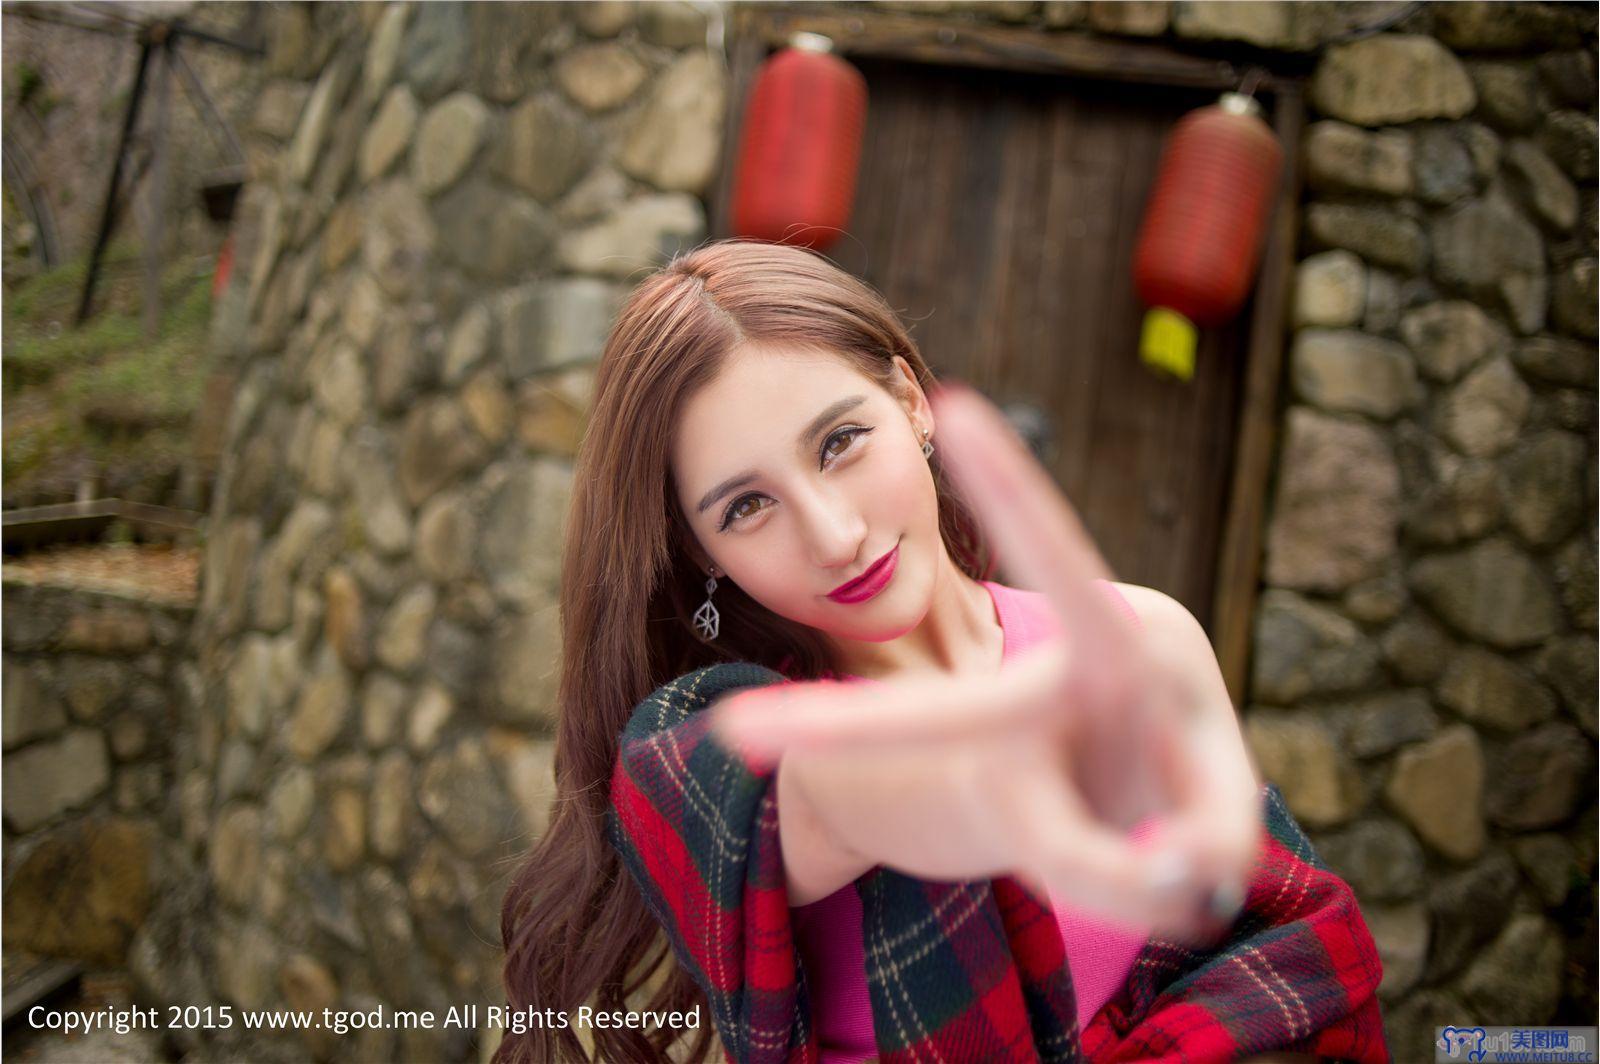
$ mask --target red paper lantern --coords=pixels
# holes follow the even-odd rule
[[[233,251],[233,234],[230,232],[222,244],[214,271],[212,283],[211,294],[213,301],[218,300],[226,289],[230,279],[234,256]]]
[[[1197,327],[1220,325],[1235,315],[1249,293],[1259,260],[1262,237],[1283,162],[1283,148],[1261,116],[1261,106],[1249,96],[1229,92],[1213,105],[1191,112],[1179,121],[1168,137],[1135,252],[1134,276],[1139,297],[1150,307],[1141,336],[1141,356],[1146,363],[1186,380],[1193,376]]]
[[[732,202],[732,226],[739,236],[824,249],[839,239],[852,211],[868,97],[864,76],[850,64],[833,53],[830,39],[813,33],[795,33],[789,46],[766,59],[755,78],[745,113]]]

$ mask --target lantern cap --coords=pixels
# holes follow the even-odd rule
[[[1140,337],[1140,355],[1143,362],[1152,368],[1183,381],[1190,381],[1194,375],[1198,331],[1193,322],[1183,314],[1169,308],[1157,306],[1150,309],[1145,316]]]
[[[1261,104],[1252,96],[1236,92],[1229,92],[1221,95],[1217,105],[1227,113],[1235,115],[1262,118],[1264,114],[1264,110]]]
[[[789,47],[809,51],[827,53],[833,52],[834,46],[832,39],[824,35],[807,31],[798,31],[788,36],[787,43]]]

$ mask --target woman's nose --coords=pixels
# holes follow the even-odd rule
[[[813,561],[824,568],[846,567],[858,559],[867,529],[859,509],[839,493],[816,489],[803,495],[799,505],[801,526]]]

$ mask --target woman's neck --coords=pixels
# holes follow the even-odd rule
[[[904,635],[885,642],[834,640],[835,655],[842,673],[876,680],[913,673],[961,674],[994,672],[999,670],[1003,653],[1003,631],[996,615],[995,603],[987,589],[959,569],[945,552],[941,552],[930,606],[922,621]]]

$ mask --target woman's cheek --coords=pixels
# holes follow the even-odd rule
[[[926,460],[917,449],[906,455],[896,454],[892,473],[878,481],[873,497],[874,524],[894,529],[898,532],[915,535],[921,532],[931,532],[937,536],[937,493]]]
[[[790,549],[782,541],[782,530],[775,526],[771,517],[764,517],[762,529],[728,556],[729,573],[740,572],[746,574],[746,579],[737,581],[746,594],[771,611],[792,620],[810,624],[814,618],[816,604],[807,590],[809,583],[808,574],[800,570],[805,553],[796,546]]]

